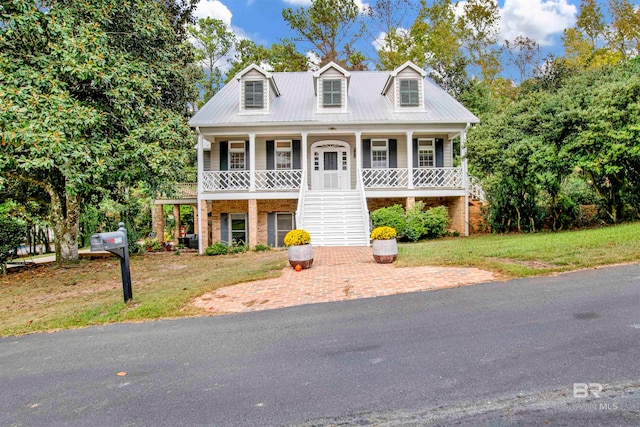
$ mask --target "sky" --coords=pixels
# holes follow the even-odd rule
[[[519,35],[524,35],[534,39],[540,44],[543,57],[550,53],[559,54],[563,51],[561,37],[563,29],[574,26],[578,9],[579,0],[499,0],[501,15],[501,40],[512,40]],[[282,9],[289,7],[294,8],[311,5],[311,0],[200,0],[196,13],[196,18],[211,17],[223,20],[234,32],[238,37],[250,39],[257,43],[268,46],[282,38],[295,36],[281,16]],[[369,57],[375,56],[375,50],[370,40],[361,42],[358,47]],[[305,53],[311,46],[298,43],[298,49]],[[367,0],[356,0],[357,5],[367,4]]]

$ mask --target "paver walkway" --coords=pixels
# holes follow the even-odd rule
[[[412,292],[456,287],[495,280],[493,273],[473,268],[439,267],[430,266],[397,268],[392,264],[378,264],[374,261],[369,247],[314,247],[314,262],[311,268],[297,272],[289,266],[285,267],[281,277],[239,284],[222,288],[195,299],[194,306],[216,313],[246,312],[288,307],[298,305],[366,298]]]

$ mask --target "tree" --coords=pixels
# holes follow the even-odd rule
[[[627,0],[608,0],[608,7],[612,20],[607,36],[610,45],[610,49],[615,51],[625,59],[632,58],[640,53],[640,9]]]
[[[332,61],[348,69],[363,68],[363,54],[353,49],[356,41],[362,37],[363,26],[359,18],[360,10],[353,0],[313,0],[309,8],[301,7],[295,10],[287,8],[282,11],[282,15],[289,27],[300,35],[300,40],[310,43],[313,47],[314,51],[321,59],[321,66]]]
[[[221,20],[207,17],[208,18],[201,18],[196,26],[189,26],[188,31],[193,39],[197,50],[196,59],[201,63],[204,70],[204,75],[198,80],[198,85],[202,93],[201,105],[205,104],[222,86],[223,77],[219,67],[222,61],[229,53],[236,43],[236,37]]]
[[[154,193],[166,187],[174,180],[193,140],[186,119],[188,102],[195,99],[194,84],[188,78],[193,61],[193,48],[187,41],[181,25],[189,19],[191,4],[162,2],[150,0],[102,0],[91,2],[76,0],[43,2],[34,0],[15,0],[0,11],[0,74],[4,79],[0,94],[0,127],[1,137],[0,176],[14,178],[33,183],[45,189],[49,197],[58,261],[77,261],[78,222],[82,201],[91,195],[106,195],[119,192],[143,179]]]
[[[501,52],[496,46],[498,40],[500,17],[500,11],[496,0],[468,0],[463,7],[463,14],[458,23],[463,39],[463,46],[469,54],[470,63],[478,67],[483,80],[489,83],[501,72],[501,66],[499,57]]]
[[[519,70],[519,82],[521,83],[532,76],[535,69],[539,61],[540,47],[536,40],[526,36],[521,35],[516,37],[513,41],[505,40],[505,46],[510,55],[510,62]]]
[[[231,69],[227,72],[226,83],[233,79],[237,73],[252,64],[263,66],[271,71],[278,72],[286,72],[305,71],[309,68],[308,59],[302,54],[298,52],[292,40],[284,39],[279,43],[274,43],[269,49],[248,39],[242,39],[236,43],[234,59],[231,62]]]
[[[370,40],[376,51],[378,58],[376,68],[380,70],[393,70],[408,60],[408,52],[411,45],[410,34],[408,29],[403,27],[408,15],[416,12],[414,2],[410,0],[377,0],[374,4],[366,9],[367,20],[366,31]]]

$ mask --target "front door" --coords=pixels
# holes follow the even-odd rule
[[[347,144],[343,144],[329,143],[312,147],[313,159],[312,190],[346,190],[350,188],[350,179],[349,148]]]

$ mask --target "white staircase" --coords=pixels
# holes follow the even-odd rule
[[[360,193],[356,190],[350,191],[307,191],[304,196],[304,204],[302,218],[297,227],[304,229],[310,233],[312,246],[369,246],[368,225],[368,214],[364,212]]]

